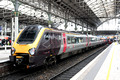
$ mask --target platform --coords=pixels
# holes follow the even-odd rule
[[[9,48],[8,50],[7,48],[6,52],[5,50],[0,50],[0,63],[2,63],[8,61],[9,61],[9,57],[11,53]]]
[[[9,48],[10,50],[11,46],[10,45],[6,45],[6,49],[7,48]],[[0,46],[0,49],[5,49],[5,47],[5,46]]]
[[[120,44],[116,42],[115,42],[113,43],[108,47],[100,54],[86,66],[80,71],[69,80],[120,80]]]

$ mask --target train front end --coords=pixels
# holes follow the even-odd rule
[[[11,52],[10,61],[15,65],[30,65],[34,64],[34,58],[36,51],[37,44],[39,43],[40,39],[41,35],[42,36],[41,32],[42,26],[30,26],[26,27],[23,31],[21,31],[18,37],[13,44],[12,49],[11,47]]]

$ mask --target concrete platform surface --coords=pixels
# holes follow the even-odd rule
[[[120,44],[119,44],[116,42],[113,43],[108,47],[100,54],[86,66],[80,71],[69,80],[120,80]]]
[[[0,63],[2,63],[8,61],[9,61],[9,57],[11,53],[11,50],[9,49],[5,50],[7,51],[4,50],[0,50]]]
[[[10,45],[6,45],[6,48],[11,48],[11,46]],[[0,46],[0,50],[2,48],[5,48],[5,46]]]

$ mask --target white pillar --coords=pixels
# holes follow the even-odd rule
[[[15,29],[14,31],[14,18],[12,18],[12,32],[11,41],[11,45],[13,45],[14,37],[15,39],[14,33]]]
[[[6,32],[7,24],[8,23],[4,22],[5,26],[5,38],[6,36]],[[6,50],[6,40],[5,42],[5,52]]]
[[[17,39],[18,33],[18,17],[15,17],[15,41]]]

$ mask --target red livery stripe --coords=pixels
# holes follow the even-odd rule
[[[89,45],[91,45],[91,41],[89,36]]]
[[[63,33],[63,46],[64,44],[63,52],[66,52],[67,45],[66,40],[66,35],[67,34]]]

